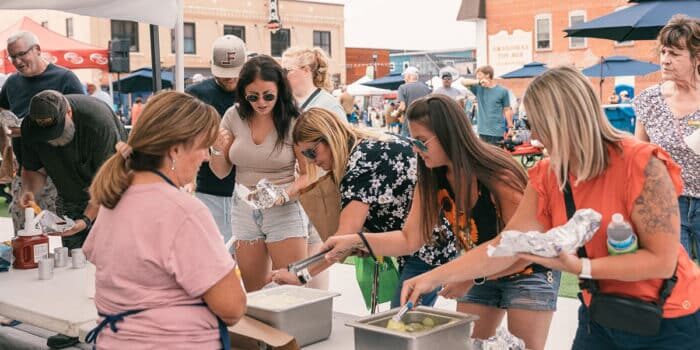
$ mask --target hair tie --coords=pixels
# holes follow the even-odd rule
[[[130,158],[131,154],[133,153],[133,149],[128,143],[121,141],[120,141],[116,144],[115,148],[116,150],[125,160]]]

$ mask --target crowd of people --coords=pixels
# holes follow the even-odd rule
[[[34,203],[75,220],[76,226],[60,234],[66,247],[83,249],[96,268],[95,301],[101,322],[87,337],[101,349],[148,348],[189,349],[227,349],[227,325],[234,325],[246,311],[246,292],[260,290],[271,282],[328,288],[327,267],[352,255],[372,254],[398,258],[399,283],[390,306],[397,307],[408,302],[432,306],[439,295],[457,300],[457,311],[478,315],[472,336],[483,339],[492,337],[507,314],[508,331],[524,340],[527,349],[544,349],[556,304],[562,270],[577,276],[584,282],[573,349],[614,349],[621,348],[700,349],[700,270],[694,260],[700,251],[700,158],[683,141],[700,117],[700,21],[677,15],[660,33],[659,43],[663,82],[647,89],[633,100],[638,120],[635,136],[612,128],[589,81],[576,68],[551,68],[530,83],[522,101],[533,137],[542,142],[549,155],[527,172],[500,144],[512,133],[514,113],[507,90],[495,81],[492,67],[479,67],[475,80],[462,80],[476,100],[477,134],[461,93],[452,87],[455,76],[446,70],[439,75],[444,85],[435,91],[418,80],[418,71],[411,66],[403,72],[406,83],[398,89],[398,102],[383,111],[390,132],[356,127],[352,97],[345,90],[338,99],[330,94],[328,56],[319,48],[289,48],[279,60],[266,55],[247,56],[244,41],[229,34],[213,42],[210,78],[189,87],[185,93],[169,91],[154,95],[140,107],[129,136],[114,111],[91,91],[86,96],[74,73],[43,60],[37,37],[25,31],[8,38],[7,52],[18,73],[9,77],[0,93],[0,108],[12,111],[22,122],[9,129],[19,174],[13,181],[13,219],[19,229],[23,209]],[[498,245],[503,231],[542,232],[564,225],[577,208],[590,208],[603,215],[597,234],[576,253],[564,252],[552,259],[526,253],[511,257],[488,257],[488,247]],[[300,201],[303,190],[327,173],[338,192],[341,207],[336,231],[324,243]],[[617,212],[632,225],[640,246],[633,254],[609,255],[605,228]],[[288,264],[325,250],[327,259],[295,275],[287,269]],[[612,319],[595,307],[624,309],[639,317]],[[263,193],[274,198],[259,207],[248,203]]]

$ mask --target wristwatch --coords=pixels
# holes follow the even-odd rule
[[[580,258],[581,264],[581,271],[579,275],[579,278],[586,279],[593,279],[591,273],[591,263],[590,259],[586,258]]]
[[[301,283],[303,286],[312,280],[312,277],[307,267],[297,272],[297,277]]]

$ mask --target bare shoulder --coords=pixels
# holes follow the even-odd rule
[[[675,190],[669,174],[665,165],[657,157],[651,157],[643,172],[645,176],[643,189],[640,194],[635,200],[632,215],[633,219],[637,221],[637,228],[650,233],[659,232],[664,232],[671,233],[670,223],[678,220],[679,214],[678,203]]]

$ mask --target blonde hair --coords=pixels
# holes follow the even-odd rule
[[[330,79],[329,66],[329,60],[324,50],[318,47],[309,48],[293,47],[286,50],[283,54],[282,59],[285,60],[289,60],[294,63],[294,65],[300,68],[308,66],[312,74],[312,78],[314,85],[318,88],[322,88],[327,90],[331,90],[332,86]]]
[[[302,142],[315,142],[322,141],[328,145],[333,158],[333,163],[332,170],[335,183],[339,184],[345,174],[345,171],[350,154],[353,149],[361,140],[366,139],[386,140],[387,137],[379,133],[357,129],[342,121],[332,112],[322,108],[314,107],[302,113],[293,130],[293,140],[294,144],[298,144]],[[315,165],[307,161],[307,171],[312,173]]]
[[[220,121],[218,113],[213,107],[190,95],[178,92],[169,91],[160,93],[149,99],[140,117],[131,132],[127,142],[133,151],[130,157],[126,159],[118,152],[112,155],[100,168],[89,189],[92,201],[109,209],[115,208],[122,196],[129,186],[133,175],[133,171],[143,171],[154,170],[162,166],[164,158],[171,147],[182,144],[188,147],[211,146],[217,138]],[[202,136],[202,145],[193,144]]]
[[[586,181],[602,174],[608,166],[609,158],[608,147],[630,136],[612,127],[604,115],[596,93],[586,77],[573,67],[564,66],[551,69],[536,78],[527,88],[523,100],[533,134],[547,146],[550,154],[551,167],[557,177],[559,185],[563,189],[566,183],[571,164],[575,164],[575,176],[578,182]]]

